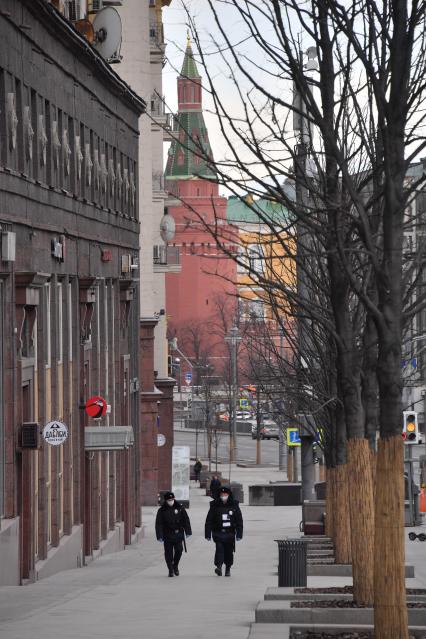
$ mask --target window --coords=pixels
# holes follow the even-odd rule
[[[63,288],[61,283],[57,283],[57,325],[56,329],[57,337],[57,359],[58,363],[63,363]]]
[[[46,367],[50,368],[51,364],[51,294],[50,283],[44,284],[45,294],[44,314],[45,326],[44,336],[45,358],[45,363]]]
[[[251,244],[247,247],[249,266],[251,271],[261,274],[263,271],[263,253],[262,246],[258,244]]]
[[[247,273],[247,261],[245,253],[245,249],[242,247],[238,247],[238,252],[237,273]]]
[[[263,301],[257,299],[248,301],[248,319],[252,321],[263,321],[265,318],[265,307]]]
[[[70,282],[68,285],[68,361],[72,363],[73,357],[73,331],[72,300],[72,285]]]
[[[248,299],[240,298],[238,302],[238,309],[239,319],[244,322],[263,321],[265,318],[265,306],[263,301],[259,299]]]

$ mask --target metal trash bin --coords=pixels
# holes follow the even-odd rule
[[[285,539],[283,540],[275,540],[278,544],[279,559],[278,568],[278,587],[307,587],[307,547],[305,539]]]

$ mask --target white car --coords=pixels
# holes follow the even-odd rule
[[[251,413],[248,411],[237,411],[236,414],[236,418],[239,419],[243,420],[247,420],[251,418]]]

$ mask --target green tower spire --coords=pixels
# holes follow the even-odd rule
[[[197,178],[211,178],[216,175],[204,158],[207,157],[213,159],[212,152],[203,116],[202,101],[202,87],[201,80],[194,57],[188,32],[186,49],[181,73],[177,80],[178,90],[178,106],[177,121],[175,126],[174,135],[176,139],[172,141],[169,151],[165,174],[166,180],[173,180]]]

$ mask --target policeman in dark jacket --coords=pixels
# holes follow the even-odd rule
[[[202,468],[202,464],[199,458],[198,460],[198,457],[193,467],[195,477],[195,481],[198,482],[200,481],[200,475]]]
[[[164,502],[157,512],[155,528],[158,542],[164,542],[164,552],[165,558],[169,571],[168,577],[179,576],[178,566],[183,550],[184,536],[188,537],[192,534],[190,522],[189,518],[184,507],[175,500],[175,496],[173,492],[166,492],[164,495]]]
[[[219,491],[221,486],[221,482],[218,477],[217,475],[213,475],[211,480],[209,490],[210,490],[210,494],[214,500],[215,499],[219,496]]]
[[[216,567],[215,572],[218,576],[222,576],[222,565],[225,564],[225,576],[230,578],[230,569],[233,564],[233,556],[235,549],[235,538],[238,542],[243,536],[243,520],[238,501],[233,498],[231,490],[228,487],[224,486],[220,488],[219,495],[215,500],[210,502],[210,507],[205,524],[205,539],[210,540],[212,535],[216,545],[216,549],[214,561]]]

